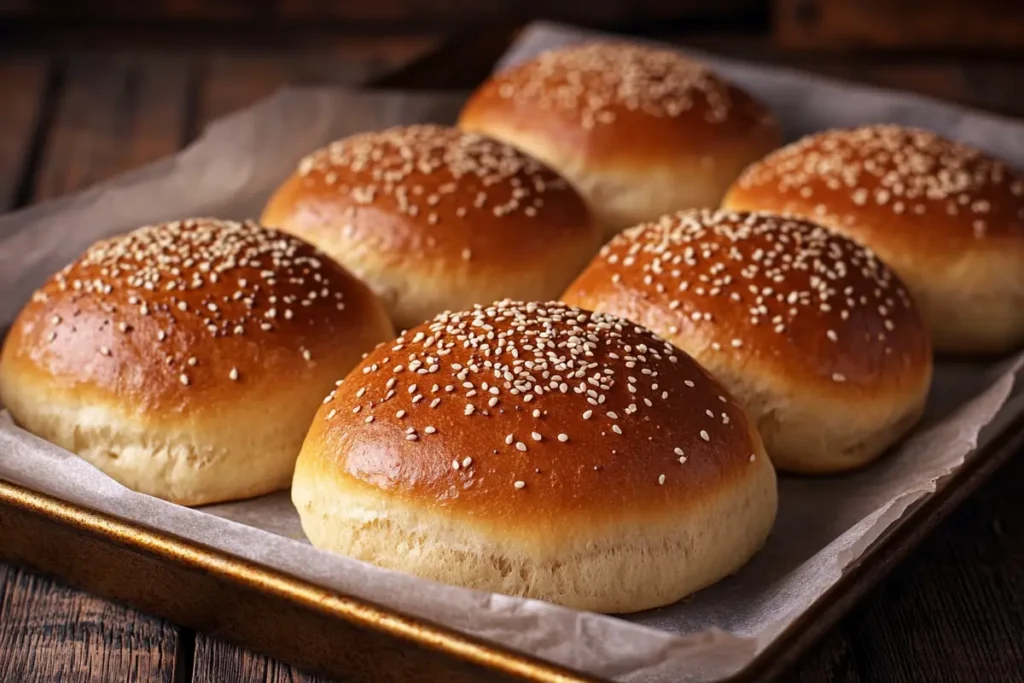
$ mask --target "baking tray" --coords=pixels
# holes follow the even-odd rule
[[[421,680],[428,681],[526,680],[552,682],[578,682],[599,680],[361,599],[355,598],[237,557],[211,547],[69,503],[5,481],[0,481],[0,558],[46,572],[103,597],[113,599],[309,669],[350,680],[387,681]],[[937,484],[936,491],[908,510],[898,523],[887,529],[829,590],[728,682],[775,680],[963,500],[1024,445],[1024,415],[1004,425],[982,450]],[[412,88],[466,87],[486,76],[491,66],[515,36],[515,31],[501,31],[455,41],[417,63],[381,79],[378,86]]]

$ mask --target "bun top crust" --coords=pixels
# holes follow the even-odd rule
[[[365,253],[400,266],[402,259],[446,262],[459,268],[468,260],[477,268],[507,268],[518,260],[528,260],[547,247],[597,239],[585,204],[568,182],[547,167],[504,143],[449,127],[433,125],[414,125],[355,135],[338,141],[304,158],[294,176],[281,187],[265,208],[262,221],[308,238],[318,244],[350,245],[356,255]]]
[[[365,286],[310,245],[290,235],[254,224],[199,218],[145,227],[95,244],[38,290],[13,324],[4,348],[4,364],[71,390],[97,394],[143,413],[188,414],[212,409],[258,386],[270,391],[323,363],[337,369],[337,358],[353,356],[353,346],[372,347],[390,328],[382,307]]]
[[[375,350],[325,399],[308,436],[299,463],[319,469],[321,477],[333,477],[411,502],[483,520],[501,520],[505,528],[528,528],[537,515],[582,515],[596,523],[622,521],[624,512],[640,519],[691,506],[726,489],[764,454],[760,441],[737,403],[692,359],[644,329],[621,319],[553,303],[504,302],[457,313],[444,313]]]
[[[893,125],[874,125],[846,130],[832,130],[810,136],[774,152],[746,170],[730,190],[724,203],[727,208],[765,210],[801,215],[842,230],[882,253],[906,251],[918,255],[950,254],[957,258],[965,248],[1002,250],[1009,245],[1024,251],[1024,179],[1019,172],[981,151],[927,131]]]
[[[459,124],[472,129],[487,119],[487,128],[500,124],[502,119],[532,121],[535,126],[570,147],[583,144],[586,156],[610,160],[614,158],[643,162],[652,157],[674,156],[681,147],[692,155],[711,155],[725,147],[745,145],[751,140],[763,140],[766,148],[774,147],[779,137],[779,126],[768,109],[750,95],[715,75],[707,66],[673,51],[623,42],[595,42],[543,52],[534,59],[497,74],[479,88],[464,109]]]
[[[849,239],[810,222],[757,213],[700,210],[680,213],[627,230],[612,240],[563,297],[572,304],[593,306],[625,315],[681,343],[702,358],[708,354],[740,357],[743,363],[769,367],[788,384],[830,386],[845,394],[875,392],[893,382],[904,382],[906,368],[930,368],[931,350],[927,330],[901,281],[869,251]]]

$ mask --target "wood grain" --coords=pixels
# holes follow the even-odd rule
[[[96,0],[86,3],[58,3],[41,0],[22,0],[0,4],[0,15],[13,18],[56,19],[143,20],[242,21],[272,18],[330,20],[365,23],[410,24],[429,22],[448,28],[472,22],[499,21],[515,21],[539,15],[565,20],[592,22],[659,20],[714,16],[735,18],[739,15],[763,12],[767,0],[646,0],[640,4],[632,0],[591,0],[587,3],[550,1],[525,4],[516,0],[376,0],[372,2],[355,2],[348,0],[156,0],[134,3],[121,0]]]
[[[48,579],[18,568],[0,564],[0,681],[27,683],[131,681],[148,681],[172,683],[175,679],[175,653],[178,643],[178,629],[166,622],[61,586]]]
[[[779,45],[786,48],[847,49],[854,47],[924,48],[947,47],[993,49],[998,48],[1019,49],[1024,43],[1024,4],[1016,0],[873,0],[773,0],[775,37]]]
[[[0,210],[5,210],[15,205],[20,185],[31,164],[30,156],[33,141],[37,139],[37,126],[46,92],[47,59],[38,57],[0,62],[0,128]]]
[[[85,54],[73,56],[66,61],[62,95],[57,107],[53,127],[47,140],[35,186],[35,201],[50,199],[87,186],[177,151],[183,143],[187,128],[186,115],[191,62],[186,58],[166,56]]]
[[[414,60],[435,48],[440,41],[435,37],[412,37],[388,42],[387,49],[374,48],[363,41],[356,41],[330,49],[308,50],[284,53],[231,52],[213,51],[204,58],[197,106],[197,119],[200,127],[218,117],[247,106],[285,86],[350,86],[368,81]]]
[[[970,499],[866,600],[844,620],[843,628],[868,681],[1024,681],[1024,496],[1024,453],[1019,453]]]
[[[201,634],[197,634],[195,646],[195,665],[193,673],[192,683],[220,683],[225,680],[240,683],[329,683],[329,679],[303,671],[273,659]]]

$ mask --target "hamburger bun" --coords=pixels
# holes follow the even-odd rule
[[[261,220],[316,244],[367,283],[382,298],[396,327],[403,330],[443,311],[508,297],[549,299],[557,296],[600,247],[600,235],[579,195],[558,174],[503,143],[443,126],[417,125],[351,136],[308,156],[268,202]]]
[[[777,506],[775,473],[744,410],[695,362],[653,334],[627,321],[554,303],[504,302],[456,313],[444,313],[375,350],[331,393],[315,418],[297,464],[291,495],[312,544],[392,569],[471,588],[551,601],[576,608],[606,612],[631,612],[671,603],[738,570],[764,542],[773,524]]]
[[[807,218],[844,234],[871,249],[904,279],[930,329],[936,349],[941,352],[978,353],[1004,352],[1024,345],[1024,175],[985,153],[925,131],[890,125],[877,125],[848,130],[835,130],[809,136],[775,153],[748,169],[730,190],[723,205],[729,209],[769,211]]]
[[[381,305],[365,286],[311,246],[291,236],[250,223],[198,219],[141,228],[125,235],[98,242],[39,289],[11,326],[0,360],[0,399],[18,423],[32,433],[76,453],[127,487],[181,504],[194,505],[247,497],[287,488],[302,441],[316,408],[336,377],[354,367],[363,353],[394,334]]]
[[[582,194],[608,237],[624,228],[676,210],[718,206],[725,191],[745,167],[781,144],[781,129],[769,110],[753,97],[719,77],[702,64],[673,51],[620,42],[597,42],[553,50],[491,77],[470,97],[459,118],[460,127],[505,141],[551,166],[571,181]]]
[[[567,303],[617,315],[646,326],[694,357],[743,403],[758,428],[776,468],[793,472],[820,473],[848,470],[870,462],[912,427],[923,411],[933,370],[928,331],[899,279],[869,252],[850,240],[812,223],[756,214],[706,210],[680,213],[626,231],[609,243],[562,297]]]

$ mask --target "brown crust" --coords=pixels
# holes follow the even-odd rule
[[[318,375],[351,366],[353,356],[379,342],[389,326],[379,303],[366,287],[312,246],[291,236],[250,223],[196,219],[143,228],[99,243],[50,279],[22,310],[7,336],[2,361],[5,370],[84,396],[85,400],[117,404],[137,417],[211,415],[259,389],[273,391],[297,382],[322,383]]]
[[[445,313],[372,352],[328,398],[316,417],[300,457],[300,468],[314,467],[322,477],[340,477],[389,497],[481,521],[502,519],[502,528],[528,530],[535,515],[581,516],[595,523],[613,523],[699,504],[701,500],[721,494],[752,465],[750,456],[763,457],[762,445],[742,410],[714,380],[691,359],[642,328],[610,316],[589,313],[557,303],[531,304],[504,302],[455,314]],[[595,383],[598,375],[612,386],[603,389]],[[680,464],[678,447],[688,459]]]
[[[691,211],[665,217],[662,221],[631,228],[608,244],[562,297],[569,303],[621,315],[646,326],[697,357],[736,368],[751,366],[801,390],[868,400],[878,391],[916,386],[929,374],[931,352],[928,334],[919,315],[898,278],[868,252],[850,240],[811,223],[765,215],[719,211]]]
[[[599,247],[599,234],[581,197],[555,172],[503,143],[443,126],[425,125],[402,127],[348,137],[310,155],[269,200],[261,220],[311,241],[366,281],[388,304],[393,315],[403,307],[402,298],[416,299],[416,289],[435,294],[430,304],[412,305],[411,318],[394,320],[400,326],[416,324],[450,306],[470,304],[458,296],[477,287],[493,299],[516,295],[556,296]],[[533,291],[538,282],[546,283],[546,292]]]
[[[722,206],[737,210],[759,210],[804,217],[838,230],[870,247],[900,271],[916,262],[923,269],[961,260],[965,250],[1001,251],[1009,248],[1024,254],[1024,176],[998,160],[978,150],[923,130],[892,125],[873,125],[854,129],[827,131],[809,136],[777,151],[750,167],[731,188]]]
[[[522,129],[524,137],[544,140],[580,155],[584,166],[612,164],[640,168],[655,160],[677,161],[680,154],[712,163],[717,155],[748,147],[764,152],[778,146],[781,129],[767,108],[747,93],[720,78],[702,64],[674,52],[620,42],[596,42],[547,52],[534,59],[493,76],[474,93],[460,114],[460,126],[470,130]]]

